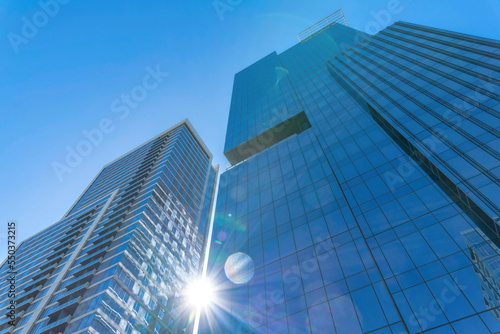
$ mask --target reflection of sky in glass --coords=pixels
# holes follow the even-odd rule
[[[236,284],[244,284],[250,281],[254,274],[254,264],[251,258],[246,254],[240,252],[230,255],[225,263],[224,270],[226,274],[227,278]]]

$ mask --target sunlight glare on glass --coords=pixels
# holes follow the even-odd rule
[[[212,284],[206,280],[200,279],[201,280],[194,281],[189,287],[187,292],[187,296],[189,303],[193,306],[197,308],[202,308],[207,306],[214,301],[214,290]]]

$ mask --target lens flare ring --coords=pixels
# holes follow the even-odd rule
[[[253,278],[254,272],[254,264],[251,258],[246,253],[238,252],[233,254],[228,257],[224,266],[224,270],[227,278],[231,281],[236,284],[244,284],[248,282]]]

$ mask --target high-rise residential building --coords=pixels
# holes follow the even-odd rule
[[[189,122],[185,120],[149,141],[105,166],[80,197],[60,221],[22,242],[17,249],[16,301],[17,323],[15,327],[8,326],[9,319],[2,316],[0,323],[0,333],[32,334],[79,333],[180,333],[189,325],[189,309],[183,307],[184,299],[181,294],[183,286],[198,276],[203,258],[205,240],[208,230],[217,167],[212,166],[212,156]],[[6,293],[9,288],[8,266],[4,263],[0,272],[0,300],[2,310],[7,310],[10,300]]]
[[[235,75],[224,153],[232,166],[221,175],[212,236],[208,273],[217,289],[218,299],[202,316],[200,333],[451,333],[500,333],[499,310],[499,277],[500,154],[500,41],[399,21],[373,35],[349,27],[340,11],[301,33],[297,44],[282,53],[273,52]]]

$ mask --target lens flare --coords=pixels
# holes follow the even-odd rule
[[[239,252],[231,255],[227,259],[224,268],[227,278],[236,284],[244,284],[250,281],[254,274],[254,264],[252,260],[248,255],[244,253]]]
[[[220,240],[222,242],[226,240],[227,236],[226,232],[222,231],[220,231],[217,235],[217,240]]]

